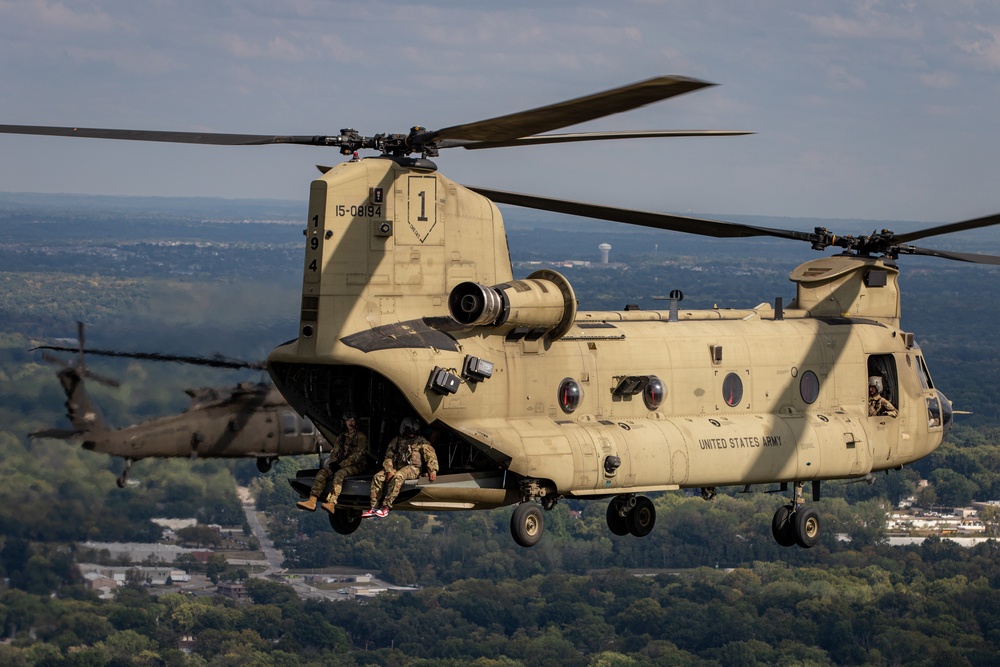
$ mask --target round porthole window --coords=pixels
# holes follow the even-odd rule
[[[558,391],[558,399],[561,409],[566,413],[571,413],[579,406],[582,400],[583,392],[579,384],[573,378],[566,378],[560,383]]]
[[[819,380],[817,376],[813,371],[809,370],[804,373],[800,380],[800,395],[804,402],[808,404],[812,404],[818,399],[819,389]]]
[[[727,405],[731,407],[735,407],[741,402],[743,393],[743,384],[741,378],[735,373],[728,373],[724,379],[722,387],[724,400]]]
[[[648,410],[654,411],[661,406],[666,394],[666,388],[662,381],[657,376],[650,376],[643,390],[643,399]]]

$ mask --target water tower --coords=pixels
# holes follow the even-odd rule
[[[599,249],[601,253],[601,264],[609,264],[609,253],[612,248],[611,244],[603,243],[599,245]]]

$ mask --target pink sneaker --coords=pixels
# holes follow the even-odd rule
[[[377,511],[373,508],[369,508],[371,509],[366,510],[361,514],[361,518],[369,518],[377,516]]]
[[[386,517],[389,513],[389,507],[382,507],[372,512],[375,517],[382,518]]]

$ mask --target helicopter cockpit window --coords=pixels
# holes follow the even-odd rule
[[[283,412],[281,416],[283,434],[288,435],[298,435],[298,417],[295,413],[289,412]]]
[[[806,404],[812,404],[818,399],[820,383],[817,375],[812,370],[807,370],[802,376],[800,380],[800,395]]]
[[[566,413],[571,413],[579,406],[582,400],[583,392],[579,384],[574,380],[570,378],[566,378],[559,384],[558,396],[559,404],[562,410]]]
[[[941,411],[941,403],[936,395],[935,397],[929,397],[926,399],[928,414],[928,428],[938,428],[942,426],[943,421]]]
[[[934,386],[922,356],[917,356],[917,368],[918,376],[920,380],[922,388],[926,390],[935,388]]]

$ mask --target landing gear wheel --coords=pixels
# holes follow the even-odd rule
[[[116,479],[116,483],[119,488],[124,488],[126,485],[128,476],[133,460],[126,457],[125,462],[125,466],[120,476]]]
[[[812,548],[819,540],[821,524],[818,511],[813,508],[807,507],[798,509],[792,516],[792,521],[794,524],[795,540],[801,548]]]
[[[637,497],[635,507],[625,516],[628,532],[637,537],[643,537],[649,534],[652,530],[655,524],[656,516],[655,509],[651,500],[645,497]]]
[[[792,505],[786,505],[779,508],[774,515],[771,526],[772,535],[777,543],[781,546],[786,547],[791,547],[796,543],[796,539],[794,523],[795,513]]]
[[[542,536],[544,528],[544,521],[540,506],[533,502],[524,502],[516,507],[511,518],[511,533],[516,543],[523,547],[530,547],[535,545]]]
[[[256,457],[256,466],[259,472],[263,474],[268,473],[271,469],[275,458],[269,457]]]
[[[614,535],[621,536],[629,535],[629,530],[627,522],[627,515],[623,516],[619,513],[623,503],[617,499],[613,499],[608,505],[606,518],[609,529]]]
[[[361,511],[356,509],[342,508],[337,507],[332,514],[328,514],[330,523],[333,530],[339,534],[348,535],[356,531],[362,522]]]

